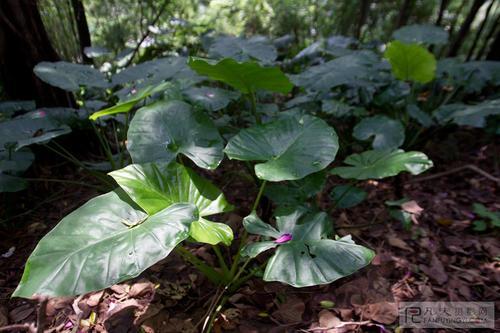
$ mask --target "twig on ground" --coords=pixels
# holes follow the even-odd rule
[[[423,177],[416,178],[409,181],[411,183],[419,182],[424,181],[430,180],[438,178],[445,176],[462,171],[463,170],[468,169],[473,171],[498,184],[500,184],[500,178],[498,178],[483,170],[476,166],[471,164],[467,164],[467,165],[462,166],[445,171],[435,174]]]

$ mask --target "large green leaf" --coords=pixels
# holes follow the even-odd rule
[[[175,203],[187,202],[196,205],[199,211],[199,216],[207,216],[216,214],[230,210],[231,206],[226,201],[223,194],[212,184],[199,176],[192,170],[176,163],[148,163],[144,164],[133,164],[119,170],[114,171],[109,174],[127,193],[137,204],[149,214],[153,214]]]
[[[41,240],[27,261],[22,279],[13,296],[30,298],[35,294],[51,296],[65,296],[81,294],[105,288],[120,282],[137,276],[146,269],[164,258],[173,250],[176,245],[187,238],[190,223],[198,219],[195,206],[188,204],[179,204],[173,205],[151,216],[134,207],[119,192],[110,192],[93,199],[67,216],[50,232]]]
[[[272,181],[295,180],[324,169],[333,161],[338,150],[338,138],[333,128],[329,127],[322,119],[305,115],[303,116],[291,116],[261,125],[257,125],[241,131],[235,136],[230,139],[225,149],[226,154],[232,159],[248,161],[266,161],[255,165],[255,174],[261,179]]]
[[[190,105],[180,101],[159,101],[140,109],[132,120],[129,129],[127,147],[134,163],[159,162],[170,162],[175,159],[178,154],[184,154],[200,167],[208,169],[215,169],[223,158],[223,141],[212,121],[204,113],[193,111]]]
[[[461,126],[469,126],[481,128],[486,127],[486,121],[489,116],[500,115],[500,99],[493,100],[488,100],[476,105],[458,104],[460,103],[445,105],[434,111],[433,116],[437,119],[440,124],[445,124],[451,122]]]
[[[305,287],[329,283],[351,274],[369,264],[374,256],[374,252],[370,249],[354,244],[349,235],[338,240],[328,239],[332,232],[332,224],[326,213],[306,214],[304,210],[298,209],[287,216],[277,216],[277,229],[265,224],[254,214],[244,219],[244,225],[248,232],[274,238],[277,240],[250,244],[242,248],[242,255],[253,257],[270,248],[277,247],[275,254],[268,260],[263,279],[267,281],[278,281],[297,287]]]
[[[227,58],[217,62],[199,58],[189,58],[189,66],[199,74],[206,76],[214,80],[222,81],[245,94],[251,93],[260,90],[266,90],[274,92],[287,93],[294,87],[287,77],[278,67],[263,67],[254,62],[246,62],[240,63],[230,58]]]
[[[385,116],[374,116],[372,117],[362,119],[353,129],[353,136],[359,140],[367,140],[374,137],[372,145],[374,149],[394,149],[399,147],[404,143],[405,133],[403,125],[397,120],[392,119]]]
[[[448,41],[448,32],[440,27],[428,24],[417,24],[405,26],[393,32],[394,39],[398,40],[404,43],[421,43],[431,45],[433,44],[438,45],[446,44]]]
[[[216,111],[225,108],[231,101],[240,98],[240,93],[223,89],[210,87],[192,87],[184,91],[184,93],[191,102],[199,104],[204,108],[210,111]]]
[[[7,174],[4,173],[0,171],[0,193],[3,192],[17,192],[27,188],[28,184],[28,183],[25,179]]]
[[[216,37],[209,49],[209,53],[212,57],[219,58],[232,58],[238,61],[246,61],[252,58],[268,63],[274,61],[277,56],[277,50],[265,37],[259,36],[255,36],[249,39],[239,38],[241,37],[225,36],[219,36],[221,37]]]
[[[53,86],[69,91],[78,91],[81,85],[82,86],[102,88],[106,88],[110,85],[102,73],[92,67],[85,65],[76,64],[60,61],[58,62],[41,62],[34,67],[34,73],[43,81]]]
[[[16,150],[29,145],[37,143],[45,143],[58,136],[66,134],[71,132],[71,129],[66,125],[59,124],[47,116],[34,118],[28,117],[17,117],[9,121],[1,122],[0,125],[0,151],[3,150],[6,144],[12,144]]]
[[[197,207],[200,217],[208,216],[228,211],[232,209],[220,191],[212,184],[199,176],[189,168],[174,163],[170,164],[164,163],[148,163],[146,164],[133,164],[121,169],[109,173],[126,193],[145,211],[151,215],[156,213],[173,204],[180,203],[191,203]],[[229,245],[234,237],[230,227],[221,223],[215,223],[201,218],[197,222],[192,224],[190,230],[190,236],[198,241],[213,244],[222,243]]]
[[[389,150],[373,150],[367,151],[360,154],[354,154],[347,157],[343,162],[350,166],[337,167],[332,170],[332,174],[337,175],[346,179],[356,179],[360,180],[369,179],[380,179],[397,175],[401,172],[406,171],[414,175],[417,175],[427,170],[433,166],[433,162],[423,153],[414,151],[406,152],[402,150],[389,151]]]
[[[310,67],[300,74],[291,76],[293,83],[298,86],[306,88],[308,90],[320,92],[327,92],[338,86],[347,85],[356,87],[373,84],[370,80],[379,73],[377,66],[381,63],[379,57],[372,52],[364,50],[365,51],[357,51],[350,55],[343,56],[319,65]]]
[[[393,74],[397,79],[402,80],[413,81],[422,83],[426,83],[434,79],[436,70],[436,60],[433,54],[429,52],[426,48],[417,44],[406,44],[399,41],[393,41],[388,46],[385,52],[384,57],[388,60],[391,65]]]
[[[95,120],[101,117],[121,113],[126,113],[130,111],[136,104],[150,96],[158,92],[165,90],[172,85],[170,82],[164,82],[160,84],[148,86],[139,90],[130,96],[115,105],[105,109],[99,111],[92,114],[88,119]]]
[[[266,186],[264,194],[276,204],[282,206],[293,206],[302,205],[309,199],[321,191],[326,179],[326,172],[319,172],[307,176],[301,179],[289,181],[281,183],[272,183]]]
[[[367,193],[363,189],[350,185],[340,185],[334,187],[331,192],[330,196],[334,202],[336,208],[344,209],[345,208],[350,208],[357,205],[363,201],[367,197]]]

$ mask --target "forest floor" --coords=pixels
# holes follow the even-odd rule
[[[482,203],[491,210],[500,211],[499,184],[472,169],[462,169],[449,174],[443,173],[465,165],[473,165],[498,178],[499,143],[488,141],[479,131],[457,131],[421,149],[434,160],[435,167],[419,177],[400,177],[403,187],[396,190],[394,180],[366,181],[361,186],[369,193],[368,200],[353,208],[335,211],[332,215],[338,235],[352,234],[356,242],[374,249],[377,254],[372,264],[353,275],[325,286],[297,289],[278,283],[265,283],[259,278],[250,279],[231,297],[215,323],[214,332],[322,332],[335,333],[356,331],[369,332],[391,332],[398,328],[397,301],[500,301],[500,243],[498,231],[475,232],[471,227],[475,218],[472,208],[473,203]],[[217,289],[195,270],[174,255],[148,269],[138,278],[102,291],[75,298],[57,298],[49,300],[46,310],[46,328],[48,332],[140,332],[173,332],[199,332]],[[26,191],[4,200],[0,205],[1,228],[0,233],[0,326],[35,322],[37,314],[36,302],[9,298],[21,278],[25,261],[37,243],[60,219],[96,194],[95,189],[69,184],[36,182]],[[218,172],[209,176],[222,188],[230,202],[238,202],[239,210],[222,216],[234,229],[248,212],[256,190],[247,182],[228,179]],[[89,179],[82,179],[72,166],[48,156],[29,171],[31,177],[60,178],[91,183]],[[401,199],[395,195],[398,191],[415,202],[409,209],[414,213],[411,229],[405,231],[400,222],[389,216],[384,201]],[[325,211],[331,206],[327,190],[343,182],[340,178],[330,177],[326,191],[316,198]],[[212,264],[216,260],[209,246],[191,246],[191,251]]]

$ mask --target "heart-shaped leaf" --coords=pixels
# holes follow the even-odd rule
[[[411,25],[405,26],[393,32],[393,38],[400,41],[404,43],[421,43],[431,45],[440,45],[448,43],[448,32],[440,27],[428,24],[416,25]]]
[[[335,203],[335,207],[343,209],[352,207],[357,205],[363,201],[367,197],[367,193],[363,189],[349,185],[341,185],[334,187],[330,194],[331,197]]]
[[[360,154],[354,154],[347,157],[344,161],[348,166],[334,168],[331,173],[346,179],[356,179],[360,180],[369,179],[380,179],[397,175],[401,172],[406,171],[414,175],[417,175],[427,170],[433,166],[433,162],[423,153],[414,151],[406,152],[402,150],[389,151],[387,150],[373,150],[367,151]]]
[[[287,77],[278,67],[263,67],[254,62],[245,62],[241,63],[229,58],[224,59],[218,62],[214,62],[209,60],[198,58],[189,58],[189,66],[199,74],[206,76],[214,80],[222,81],[245,94],[253,93],[259,90],[266,90],[274,92],[287,93],[294,87]]]
[[[22,279],[13,296],[30,298],[35,294],[51,296],[65,296],[81,294],[105,288],[120,282],[137,276],[147,268],[166,257],[178,244],[187,238],[190,223],[198,219],[196,207],[190,204],[175,204],[151,216],[131,205],[123,192],[110,192],[93,199],[67,216],[49,233],[41,240],[27,261]]]
[[[216,169],[223,157],[223,141],[212,121],[203,113],[193,111],[190,105],[179,101],[159,101],[140,109],[132,120],[129,129],[127,147],[134,163],[161,162],[172,162],[178,154],[184,154],[200,167],[208,169]]]
[[[191,203],[197,207],[200,217],[213,215],[231,210],[232,206],[228,204],[223,195],[214,185],[199,176],[189,168],[174,163],[170,164],[163,163],[132,164],[122,169],[109,173],[126,193],[143,209],[150,215],[154,214],[173,204],[180,203]],[[190,236],[197,241],[212,244],[222,242],[228,246],[234,237],[231,228],[225,224],[212,222],[201,218],[197,222],[192,224],[190,230]]]
[[[264,194],[276,204],[282,206],[294,206],[301,205],[309,199],[321,191],[326,179],[326,172],[319,172],[307,176],[298,180],[288,181],[285,183],[272,183],[266,186]]]
[[[404,127],[399,121],[383,116],[374,116],[372,117],[362,119],[353,129],[353,136],[359,140],[367,140],[374,136],[372,145],[374,149],[378,149],[382,150],[387,149],[394,149],[400,147],[404,142],[405,136]]]
[[[232,58],[238,61],[246,61],[252,58],[265,62],[271,62],[275,60],[277,56],[276,48],[264,37],[260,36],[255,36],[249,39],[239,38],[241,37],[225,36],[216,37],[216,38],[210,47],[209,52],[210,55],[217,58]]]
[[[101,72],[89,66],[60,61],[61,62],[42,62],[36,65],[33,70],[36,75],[43,81],[53,86],[69,91],[78,91],[81,85],[82,86],[102,88],[106,88],[110,85]]]
[[[264,281],[279,281],[297,287],[305,287],[329,283],[353,273],[370,263],[374,256],[374,252],[369,249],[355,244],[349,236],[336,240],[326,239],[332,232],[332,225],[326,213],[306,214],[304,210],[298,209],[289,215],[277,217],[277,230],[261,221],[254,213],[244,220],[244,225],[248,232],[255,233],[264,236],[276,238],[275,241],[266,241],[245,246],[242,250],[242,255],[253,257],[270,248],[277,247],[275,254],[268,261],[263,277]]]
[[[231,101],[239,98],[240,94],[237,92],[227,90],[218,88],[206,87],[192,87],[184,91],[184,93],[191,102],[199,104],[204,108],[210,111],[216,111],[225,108]]]
[[[430,115],[420,109],[417,105],[413,104],[409,104],[408,106],[407,104],[406,110],[411,118],[416,120],[419,124],[426,128],[433,126],[435,123],[433,119],[432,119]]]
[[[261,179],[272,181],[294,180],[302,178],[312,173],[318,172],[326,167],[333,161],[338,150],[338,138],[333,128],[319,118],[305,115],[301,116],[291,116],[261,125],[257,125],[241,131],[235,136],[230,139],[225,149],[226,154],[232,159],[248,161],[266,161],[255,165],[255,174]]]
[[[18,150],[26,146],[37,143],[45,143],[58,136],[66,134],[71,132],[70,126],[58,124],[58,123],[46,116],[34,118],[28,117],[17,117],[9,121],[1,122],[0,125],[0,151],[4,149],[5,144],[13,144],[16,150]]]
[[[434,79],[436,70],[436,60],[433,54],[429,52],[426,48],[417,44],[406,44],[399,41],[393,41],[388,46],[385,52],[384,56],[389,62],[392,68],[392,72],[397,79],[426,83]]]
[[[458,104],[460,103],[445,105],[439,108],[434,112],[433,116],[437,119],[440,124],[445,124],[449,122],[452,122],[458,125],[465,126],[469,126],[481,128],[486,127],[487,119],[490,116],[500,115],[500,99],[495,99],[493,100],[488,100],[476,105]]]

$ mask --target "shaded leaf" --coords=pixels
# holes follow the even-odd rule
[[[212,57],[219,58],[232,58],[238,61],[246,61],[252,58],[265,62],[271,62],[275,60],[277,56],[277,51],[273,44],[267,40],[267,38],[260,36],[254,36],[248,39],[230,36],[217,36],[209,49],[209,53]]]
[[[184,93],[191,102],[199,104],[204,108],[210,111],[216,111],[225,108],[231,101],[239,98],[240,94],[236,92],[218,88],[206,87],[192,87],[184,91]]]
[[[335,204],[335,208],[342,208],[340,209],[349,208],[355,206],[363,201],[367,197],[367,193],[362,189],[349,185],[340,185],[334,187],[330,194],[331,197]]]
[[[427,170],[433,166],[432,161],[423,153],[414,151],[406,152],[402,150],[389,151],[375,150],[367,151],[360,154],[352,154],[343,161],[350,166],[338,167],[332,169],[331,173],[346,179],[356,179],[360,180],[369,179],[380,179],[397,175],[401,172],[406,171],[414,175],[417,175]]]
[[[179,101],[160,101],[139,109],[129,126],[127,147],[134,163],[159,162],[172,162],[178,154],[184,154],[200,167],[208,169],[216,169],[223,157],[223,142],[212,121],[203,113],[193,111],[190,105]]]
[[[372,117],[362,119],[353,129],[353,136],[359,140],[367,140],[374,136],[372,144],[374,149],[382,150],[387,149],[394,149],[399,147],[404,143],[405,135],[404,128],[400,121],[389,118],[385,116],[374,116]]]
[[[78,91],[82,85],[83,86],[101,88],[106,88],[110,85],[102,73],[90,66],[70,63],[68,62],[60,61],[58,62],[41,62],[36,65],[33,70],[36,75],[43,81],[53,86],[69,91]]]
[[[431,45],[440,45],[448,43],[448,32],[441,27],[428,24],[415,24],[413,25],[404,26],[393,32],[393,38],[400,41],[404,43],[419,43]]]

